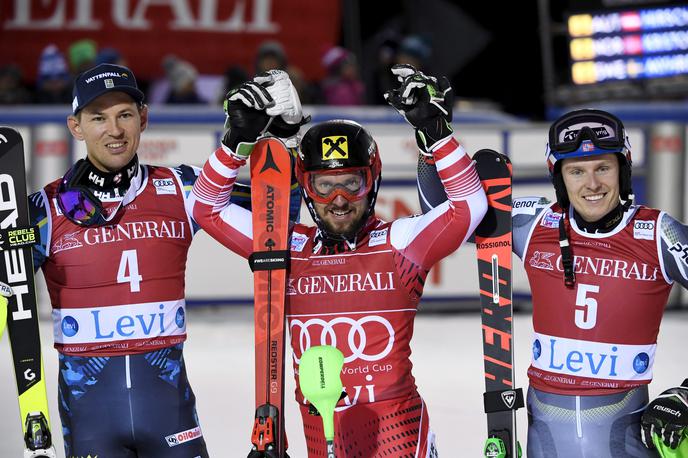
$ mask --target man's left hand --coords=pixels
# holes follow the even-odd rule
[[[669,389],[663,392],[647,406],[642,416],[641,423],[641,438],[644,445],[649,449],[655,449],[651,435],[656,434],[664,444],[672,449],[677,449],[688,425],[688,379],[686,379],[681,386]]]
[[[451,122],[452,118],[453,91],[446,77],[437,78],[426,75],[407,64],[400,64],[392,67],[392,72],[400,82],[400,87],[384,94],[385,98],[389,104],[402,114],[407,121],[415,128],[417,144],[425,154],[430,154],[430,146],[452,134]]]

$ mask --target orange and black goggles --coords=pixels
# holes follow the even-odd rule
[[[372,173],[368,167],[353,167],[333,170],[323,170],[303,172],[303,179],[301,183],[308,195],[316,202],[323,204],[331,203],[339,195],[352,202],[357,201],[367,196],[373,185]]]

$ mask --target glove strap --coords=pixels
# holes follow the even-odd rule
[[[432,148],[436,143],[452,134],[453,130],[450,124],[445,120],[439,117],[432,120],[431,125],[419,128],[415,130],[415,134],[417,145],[424,154],[428,155],[432,155]]]
[[[223,142],[221,142],[221,147],[225,153],[237,160],[245,163],[256,144],[256,142],[252,143],[244,142],[239,143],[235,146],[234,150]]]

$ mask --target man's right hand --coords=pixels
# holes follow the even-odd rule
[[[222,147],[233,155],[245,160],[250,154],[258,138],[264,134],[268,127],[272,117],[266,112],[267,108],[273,107],[275,103],[269,92],[258,82],[253,80],[244,83],[227,94],[224,104],[226,116],[225,126],[227,130],[222,140]]]

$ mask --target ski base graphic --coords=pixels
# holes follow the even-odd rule
[[[16,130],[6,127],[0,127],[0,282],[5,284],[3,296],[7,295],[6,324],[12,355],[25,450],[24,457],[55,457],[55,452],[52,443],[45,378],[43,369],[31,246],[38,241],[38,229],[30,226],[26,186],[23,143],[22,138]]]
[[[513,314],[511,269],[512,265],[512,231],[511,210],[512,206],[511,185],[511,165],[507,157],[491,150],[484,149],[477,152],[473,157],[476,162],[476,168],[488,198],[488,211],[475,232],[479,279],[483,340],[483,353],[485,373],[485,384],[484,405],[487,418],[488,437],[484,449],[484,456],[492,458],[514,458],[522,456],[516,430],[516,409],[524,406],[522,390],[514,388],[513,342],[512,323]]]

